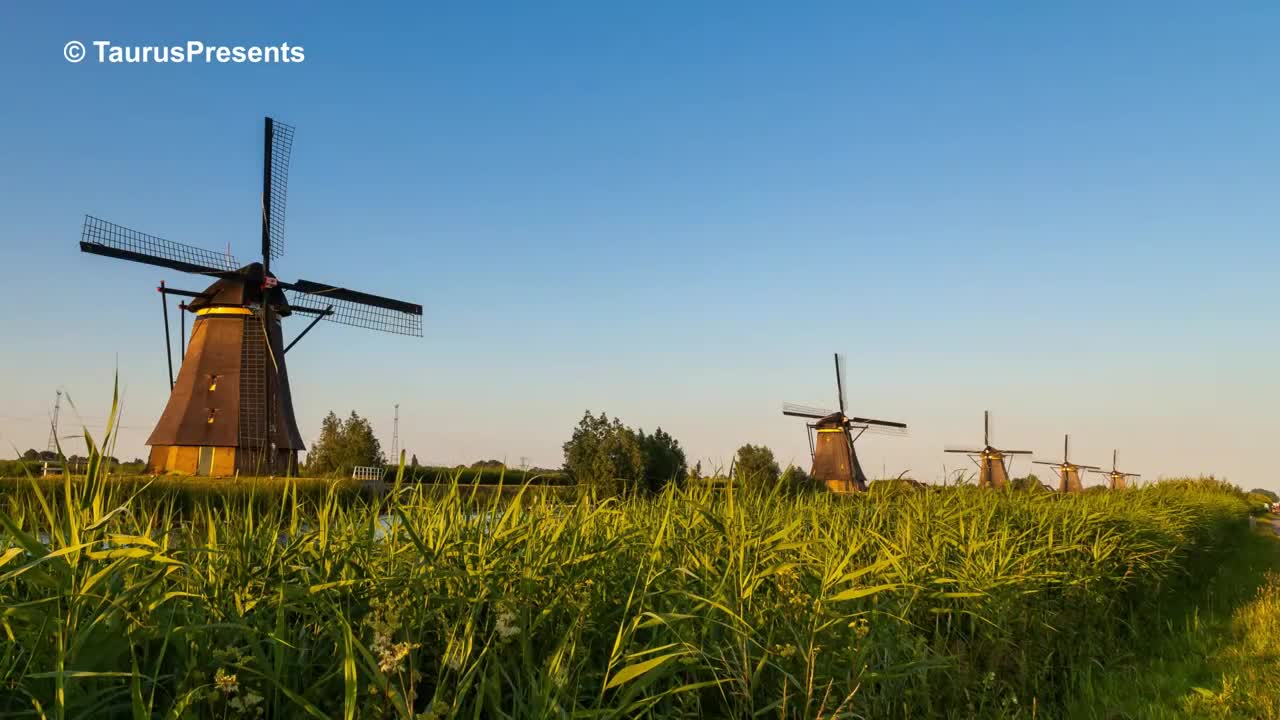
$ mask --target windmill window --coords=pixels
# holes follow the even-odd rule
[[[208,411],[207,424],[211,424],[214,422],[217,410],[215,409],[209,409]]]
[[[210,375],[210,380],[209,391],[211,392],[216,390],[218,377],[217,375]]]

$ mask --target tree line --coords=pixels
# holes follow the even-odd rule
[[[690,466],[685,452],[678,440],[659,426],[651,432],[626,425],[618,418],[587,410],[563,446],[563,471],[579,486],[603,495],[649,494],[659,492],[668,484],[713,481],[722,477],[705,477],[700,462]],[[386,457],[369,421],[353,411],[344,420],[331,411],[322,422],[320,435],[307,454],[303,468],[304,474],[349,476],[355,466],[398,465],[399,459]],[[747,444],[739,448],[731,464],[732,475],[738,482],[772,488],[780,484],[786,489],[800,491],[817,487],[803,469],[792,466],[782,470],[768,446]],[[504,463],[494,458],[472,462],[470,469],[495,469],[504,467]],[[405,464],[412,469],[422,467],[414,454]],[[535,468],[531,472],[557,472]]]

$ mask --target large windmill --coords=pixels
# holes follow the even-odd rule
[[[241,265],[227,253],[210,251],[149,235],[90,216],[85,217],[80,248],[85,252],[147,264],[216,279],[199,293],[160,286],[165,312],[166,344],[169,348],[167,295],[191,299],[178,307],[195,316],[176,382],[170,365],[171,396],[147,443],[151,448],[147,471],[220,476],[238,473],[260,475],[293,473],[298,451],[304,448],[295,419],[284,354],[322,319],[369,329],[421,337],[421,305],[307,280],[289,283],[278,280],[271,270],[271,261],[283,255],[287,180],[294,129],[269,117],[265,119],[261,216],[261,261]],[[286,346],[283,341],[281,319],[294,314],[311,315],[312,321]]]
[[[1059,492],[1081,492],[1083,488],[1080,477],[1080,470],[1098,470],[1098,466],[1083,465],[1072,463],[1069,459],[1069,435],[1064,435],[1064,453],[1062,462],[1038,461],[1032,461],[1038,464],[1053,466],[1059,477]]]
[[[1113,449],[1113,468],[1109,471],[1096,469],[1091,471],[1097,473],[1106,475],[1108,478],[1108,485],[1109,489],[1114,490],[1124,489],[1127,485],[1127,478],[1138,478],[1141,474],[1127,473],[1122,472],[1117,469],[1118,457],[1118,451]]]
[[[834,411],[788,403],[783,406],[783,415],[815,419],[807,425],[813,463],[811,475],[835,492],[866,491],[867,479],[857,458],[854,443],[864,433],[874,428],[879,431],[900,434],[908,427],[903,423],[846,416],[846,398],[844,378],[844,360],[842,355],[835,354],[835,366],[839,411]]]
[[[983,487],[1005,488],[1009,483],[1007,457],[1018,455],[1032,455],[1031,451],[998,449],[991,444],[990,435],[990,419],[988,411],[984,411],[984,437],[982,449],[945,448],[945,452],[968,454],[979,468],[979,475],[978,486]]]

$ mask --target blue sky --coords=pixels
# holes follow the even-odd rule
[[[983,408],[994,411],[998,440],[1052,454],[1069,431],[1080,460],[1102,463],[1116,446],[1130,468],[1147,476],[1213,472],[1248,486],[1280,487],[1269,450],[1277,437],[1280,136],[1280,10],[1272,3],[1204,5],[1070,3],[1056,8],[1022,3],[805,4],[680,3],[418,4],[373,7],[272,4],[85,3],[8,6],[0,32],[0,242],[6,268],[0,329],[15,342],[0,357],[0,444],[43,447],[54,389],[67,387],[90,428],[102,420],[116,366],[127,395],[121,454],[138,455],[167,394],[156,283],[195,287],[194,278],[78,253],[76,242],[84,212],[188,244],[252,255],[258,232],[262,115],[298,126],[290,184],[287,255],[274,266],[283,279],[305,277],[421,302],[427,308],[422,340],[322,325],[289,355],[297,413],[308,442],[328,409],[369,415],[389,445],[392,405],[401,403],[401,443],[424,461],[457,462],[493,457],[557,466],[561,445],[586,407],[672,432],[703,465],[725,464],[740,443],[768,443],[784,462],[808,463],[802,423],[779,415],[781,402],[834,403],[831,352],[849,355],[851,405],[860,414],[909,422],[911,436],[861,443],[864,464],[933,481],[958,462],[940,447],[977,438]],[[279,66],[68,64],[60,50],[72,39],[130,44],[303,45],[306,62]]]

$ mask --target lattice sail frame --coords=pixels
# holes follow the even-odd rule
[[[239,263],[231,255],[208,250],[158,237],[88,215],[85,215],[81,243],[82,250],[91,253],[123,257],[196,274],[217,274],[225,272],[233,272],[239,268]]]
[[[294,127],[280,122],[273,119],[270,164],[270,200],[267,221],[269,238],[270,258],[275,259],[281,257],[284,253],[286,206],[289,168],[291,160],[291,150],[295,131]]]
[[[328,321],[351,326],[409,336],[422,337],[422,320],[421,309],[416,313],[381,307],[335,298],[330,295],[316,294],[290,289],[286,291],[289,306],[294,309],[302,308],[315,314],[320,314]],[[331,307],[331,312],[324,312]]]
[[[270,243],[271,259],[275,260],[284,254],[284,220],[285,202],[289,195],[289,161],[293,153],[293,127],[273,119],[271,123],[271,183],[270,212],[266,222]]]

